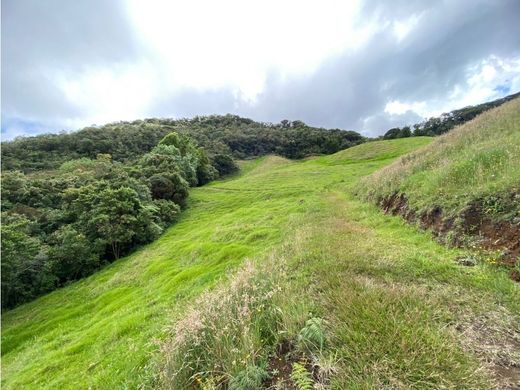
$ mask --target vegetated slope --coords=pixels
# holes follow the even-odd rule
[[[486,248],[508,248],[504,261],[514,262],[520,254],[520,99],[515,99],[499,107],[484,113],[473,120],[436,139],[429,146],[403,157],[391,165],[363,180],[357,192],[378,203],[387,210],[403,215],[410,220],[419,220],[422,225],[442,234],[455,233],[457,242],[465,235],[476,236]]]
[[[196,140],[199,146],[204,147],[213,163],[221,156],[232,155],[236,158],[244,158],[275,154],[290,158],[300,158],[314,154],[329,154],[361,143],[365,140],[358,132],[335,129],[326,129],[309,126],[300,121],[283,121],[278,124],[256,122],[250,119],[228,114],[224,116],[214,116],[195,117],[191,119],[166,119],[152,118],[130,122],[119,122],[98,126],[90,126],[73,133],[46,134],[33,137],[20,138],[10,142],[2,142],[2,168],[11,170],[16,169],[26,172],[44,169],[55,169],[66,161],[83,157],[94,158],[99,154],[110,154],[115,161],[125,161],[134,160],[148,152],[165,136],[173,131],[190,136]]]
[[[494,381],[483,360],[494,366],[514,363],[515,356],[507,349],[513,329],[510,324],[518,324],[518,287],[502,273],[484,263],[470,269],[459,266],[453,259],[467,252],[437,245],[429,236],[348,195],[358,180],[392,161],[397,156],[432,142],[429,137],[369,143],[356,148],[366,148],[367,158],[355,148],[336,155],[292,162],[276,156],[246,162],[240,176],[192,190],[189,207],[178,222],[155,242],[90,277],[2,315],[2,379],[4,388],[111,388],[166,387],[183,388],[177,372],[180,368],[193,386],[205,382],[221,386],[258,380],[261,387],[290,379],[292,365],[298,363],[299,380],[322,380],[305,373],[309,362],[300,361],[298,340],[307,324],[314,329],[325,323],[325,344],[313,355],[320,358],[320,376],[337,388],[413,387],[418,388],[490,388]],[[214,297],[200,296],[248,258],[254,260],[255,284],[248,284],[248,268],[230,281],[231,296],[223,280]],[[493,342],[484,346],[480,338],[488,335]],[[325,361],[330,361],[328,375],[324,375]],[[274,280],[276,289],[264,290]],[[381,151],[374,155],[367,144]],[[273,366],[275,357],[285,364]],[[501,352],[499,362],[492,353]],[[175,365],[181,355],[182,368]],[[199,372],[200,364],[208,368]]]
[[[339,166],[334,172],[326,166],[316,165],[323,160],[293,163],[279,157],[269,157],[243,163],[241,176],[192,190],[188,207],[179,221],[156,241],[133,254],[116,262],[92,276],[6,313],[2,317],[2,349],[3,379],[7,387],[46,386],[79,386],[86,385],[114,387],[123,383],[134,385],[143,379],[150,352],[156,348],[149,340],[160,335],[172,309],[179,310],[185,303],[246,258],[258,256],[284,239],[289,221],[299,214],[309,212],[325,186],[352,173]],[[418,146],[418,139],[411,143],[407,140],[397,144],[390,153],[403,153]],[[364,167],[360,166],[361,172],[371,172],[376,166]],[[422,144],[429,142],[429,138],[422,138]]]
[[[473,106],[469,106],[451,111],[443,114],[437,117],[432,117],[422,123],[414,124],[412,129],[409,125],[402,128],[393,128],[387,131],[382,138],[387,139],[392,139],[412,136],[434,136],[444,134],[452,129],[469,121],[486,111],[499,106],[513,99],[520,97],[520,92],[496,100]]]
[[[221,165],[212,166],[204,149],[198,147],[189,137],[172,132],[164,138],[156,147],[136,161],[125,163],[114,162],[109,155],[98,155],[96,159],[85,158],[68,161],[56,170],[35,172],[27,174],[17,171],[3,171],[1,176],[2,186],[1,196],[2,224],[1,228],[2,250],[1,275],[2,279],[1,296],[2,310],[10,309],[71,282],[91,274],[111,261],[129,253],[137,247],[154,240],[178,218],[186,203],[190,187],[203,185],[219,177]],[[238,169],[230,157],[228,166]]]

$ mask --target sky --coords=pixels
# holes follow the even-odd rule
[[[415,123],[450,110],[499,98],[520,90],[520,0],[319,0],[204,1],[134,0],[1,0],[1,131],[3,140],[49,132],[69,131],[96,124],[151,117],[169,117],[176,118],[231,113],[261,121],[302,120],[309,125],[358,131],[367,136],[380,135],[392,127]]]

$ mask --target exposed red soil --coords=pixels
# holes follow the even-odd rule
[[[401,216],[409,222],[419,222],[422,228],[431,230],[437,236],[441,238],[450,232],[454,233],[456,245],[462,246],[464,237],[470,236],[478,238],[480,248],[487,250],[499,250],[503,252],[499,262],[510,269],[510,275],[513,280],[520,281],[520,274],[514,267],[520,260],[520,225],[507,221],[493,221],[485,215],[477,204],[471,206],[458,218],[457,225],[453,218],[444,217],[441,207],[435,207],[431,211],[419,215],[413,210],[409,208],[407,199],[404,194],[395,194],[382,200],[380,205],[386,213]]]

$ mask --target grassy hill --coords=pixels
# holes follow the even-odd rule
[[[385,208],[401,214],[412,220],[419,220],[425,226],[444,234],[451,232],[457,236],[466,235],[479,236],[484,245],[493,248],[509,248],[510,258],[520,256],[520,170],[520,99],[515,99],[484,113],[473,120],[436,139],[430,145],[406,156],[363,180],[357,191],[365,197],[381,204]]]
[[[397,140],[370,142],[333,155],[297,161],[272,156],[243,163],[241,175],[192,190],[189,207],[179,222],[154,242],[91,276],[2,315],[2,384],[5,389],[34,388],[181,388],[190,385],[247,387],[243,383],[267,385],[309,380],[339,388],[491,388],[513,380],[520,359],[514,347],[519,334],[520,288],[501,271],[484,263],[470,268],[458,265],[454,260],[468,252],[439,245],[428,234],[355,198],[350,192],[360,179],[395,160],[399,156],[431,143],[432,138],[418,137]]]

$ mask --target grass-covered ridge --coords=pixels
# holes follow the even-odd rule
[[[482,264],[470,269],[459,266],[453,260],[465,251],[441,247],[427,234],[405,224],[398,218],[382,215],[377,208],[360,202],[348,194],[359,179],[392,162],[396,157],[432,142],[429,137],[368,143],[334,155],[298,161],[269,157],[244,163],[241,175],[192,190],[189,207],[178,222],[156,241],[94,275],[2,315],[2,381],[5,389],[32,388],[128,388],[168,386],[179,368],[170,347],[184,326],[189,326],[189,315],[204,306],[195,300],[217,284],[216,297],[233,297],[245,293],[256,303],[237,313],[227,308],[206,312],[211,323],[221,324],[219,337],[207,337],[212,353],[191,357],[206,356],[207,371],[217,366],[217,370],[195,376],[188,370],[181,373],[184,380],[216,381],[216,371],[239,384],[252,376],[266,384],[262,368],[281,340],[298,340],[310,319],[324,319],[327,341],[321,356],[321,368],[328,367],[333,388],[490,388],[495,380],[477,356],[490,357],[474,343],[463,344],[457,329],[469,332],[475,318],[487,321],[485,314],[493,313],[497,321],[486,325],[497,341],[518,333],[519,288],[501,272]],[[262,324],[257,328],[248,326],[250,338],[230,349],[226,336],[237,334],[233,315],[242,314],[240,326]],[[252,275],[253,285],[236,279],[221,283],[223,277],[243,264],[247,258],[254,264],[237,275]],[[303,362],[291,361],[295,375],[304,381]],[[270,317],[264,308],[279,313]],[[315,350],[306,357],[320,356]],[[513,364],[515,356],[505,355]],[[252,299],[263,292],[262,300]],[[190,364],[189,358],[180,361]]]
[[[484,113],[473,120],[437,138],[428,146],[403,157],[392,164],[364,179],[358,189],[359,193],[378,202],[395,194],[404,194],[410,208],[421,214],[439,206],[446,217],[454,217],[459,215],[471,204],[478,203],[486,214],[493,219],[506,218],[511,220],[520,216],[520,100],[518,98]]]

